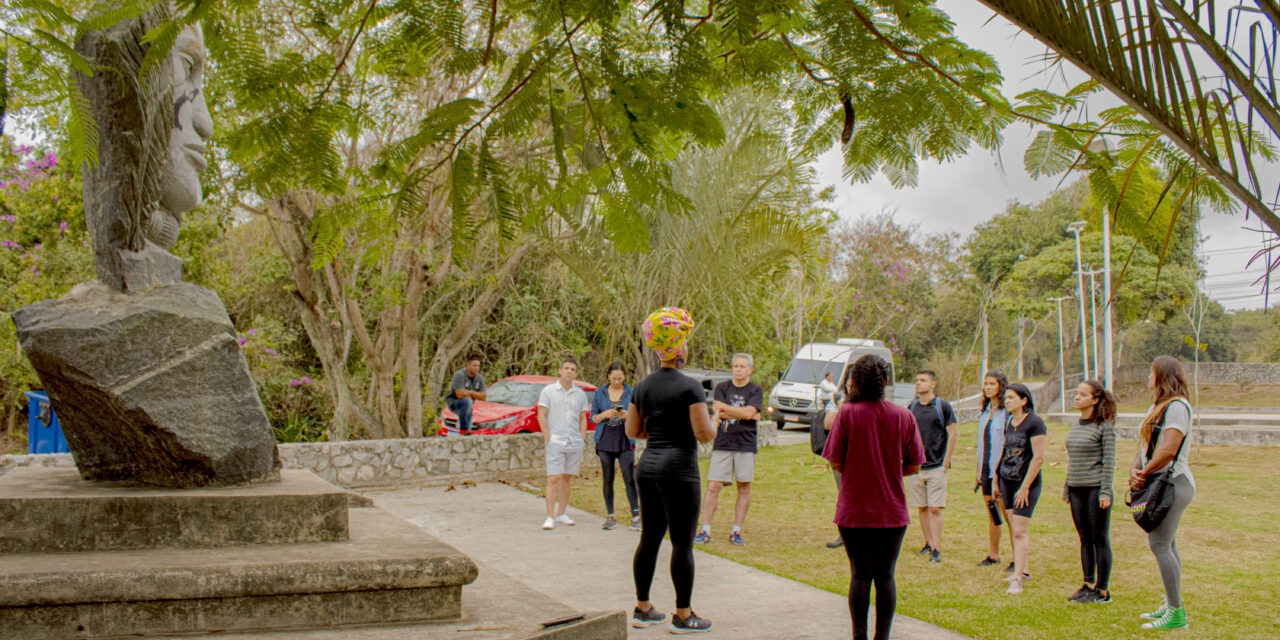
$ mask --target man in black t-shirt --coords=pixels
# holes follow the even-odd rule
[[[741,528],[750,505],[750,484],[753,480],[757,441],[757,421],[763,406],[763,389],[749,379],[754,369],[751,355],[740,353],[733,357],[733,379],[719,384],[714,391],[713,411],[719,423],[711,457],[707,487],[702,506],[703,526],[694,541],[698,543],[710,542],[711,523],[717,506],[720,492],[724,485],[736,481],[737,491],[734,525],[729,538],[731,543],[742,546]]]
[[[467,358],[465,367],[454,373],[451,383],[451,389],[447,401],[448,408],[457,415],[459,433],[464,434],[470,431],[472,427],[472,412],[474,402],[486,400],[487,394],[487,386],[483,376],[480,372],[481,363],[479,356],[474,355]]]
[[[935,396],[937,381],[935,372],[922,368],[917,374],[915,382],[916,397],[909,406],[918,426],[925,451],[926,459],[919,473],[908,478],[910,505],[918,509],[925,545],[917,554],[928,556],[928,562],[941,562],[942,510],[946,504],[946,483],[958,432],[957,420],[949,403]]]

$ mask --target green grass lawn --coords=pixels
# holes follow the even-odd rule
[[[1042,496],[1032,525],[1030,570],[1034,573],[1022,596],[1006,596],[1000,568],[973,566],[987,551],[987,521],[981,498],[972,493],[974,423],[961,425],[962,439],[950,480],[943,541],[944,564],[931,566],[913,553],[924,544],[914,512],[898,566],[899,612],[978,638],[1015,640],[1077,638],[1148,638],[1160,633],[1140,630],[1138,614],[1156,608],[1162,595],[1158,571],[1144,534],[1132,521],[1121,500],[1113,512],[1112,541],[1115,559],[1111,585],[1114,604],[1083,606],[1065,600],[1080,584],[1079,545],[1067,505],[1060,498],[1066,463],[1063,428],[1050,427],[1050,449]],[[1183,592],[1194,636],[1198,639],[1280,638],[1280,457],[1276,448],[1205,447],[1193,468],[1199,492],[1183,518],[1177,541],[1184,565]],[[727,488],[722,495],[708,552],[840,594],[847,593],[849,570],[843,550],[827,550],[823,544],[837,535],[832,519],[836,490],[830,473],[804,444],[763,449],[759,457],[751,511],[744,529],[746,547],[733,547],[726,539],[732,523],[734,491]],[[604,515],[598,474],[574,480],[573,505]],[[1137,444],[1119,443],[1120,470],[1127,470]],[[619,514],[627,512],[620,477],[615,491]],[[1006,563],[1013,558],[1005,536],[1002,553]],[[1127,471],[1117,471],[1116,486],[1123,486]]]

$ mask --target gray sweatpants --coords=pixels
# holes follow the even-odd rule
[[[1156,558],[1162,579],[1168,605],[1176,608],[1183,606],[1180,590],[1181,566],[1180,557],[1177,550],[1175,536],[1183,513],[1194,497],[1195,490],[1190,481],[1184,476],[1179,476],[1174,479],[1175,500],[1169,513],[1156,529],[1148,533],[1148,544]]]

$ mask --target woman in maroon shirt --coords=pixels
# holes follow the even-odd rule
[[[835,518],[850,562],[852,576],[849,597],[849,606],[855,640],[867,638],[867,625],[872,583],[877,591],[875,640],[888,640],[896,603],[895,568],[905,532],[910,522],[902,477],[917,473],[924,459],[923,446],[915,420],[909,410],[884,400],[885,387],[891,382],[889,365],[877,355],[864,355],[853,364],[850,382],[851,399],[840,408],[823,452],[833,470],[842,473]]]

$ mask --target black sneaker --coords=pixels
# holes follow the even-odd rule
[[[926,543],[917,553],[917,555],[924,556],[930,556],[933,550],[931,546]]]
[[[702,632],[709,632],[712,627],[712,622],[708,620],[698,617],[693,611],[687,619],[682,619],[677,615],[672,615],[670,627],[670,633],[675,634],[697,633]]]
[[[942,559],[940,550],[934,549],[932,551],[928,562],[933,563],[941,563]]]
[[[1015,565],[1012,561],[1004,570],[1005,573],[1013,573]]]
[[[1112,601],[1109,591],[1105,594],[1095,589],[1090,598],[1079,601],[1084,604],[1110,604]]]
[[[834,549],[842,547],[844,544],[843,538],[837,538],[833,540],[826,543],[826,547],[830,549]]]
[[[983,558],[983,560],[976,564],[977,567],[984,567],[999,564],[1000,562],[999,558],[994,559],[989,556]]]
[[[658,611],[656,607],[652,607],[647,611],[642,611],[638,608],[633,609],[633,616],[631,624],[633,628],[644,628],[655,625],[660,624],[666,620],[666,615]]]
[[[1086,585],[1082,585],[1075,593],[1068,597],[1069,601],[1080,603],[1088,602],[1095,594],[1095,591],[1090,587]]]

